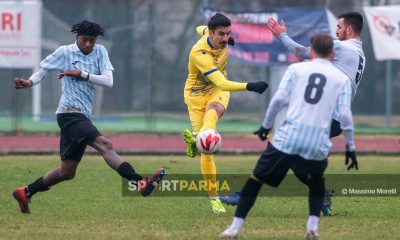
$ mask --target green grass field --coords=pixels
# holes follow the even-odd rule
[[[21,214],[10,193],[14,187],[29,183],[49,170],[59,166],[58,156],[0,156],[0,239],[174,239],[217,239],[218,235],[231,221],[235,208],[228,206],[226,214],[219,215],[213,214],[207,197],[122,197],[120,177],[106,165],[100,156],[85,156],[78,170],[76,178],[69,182],[65,182],[44,193],[38,193],[32,200],[30,215]],[[398,239],[400,222],[400,197],[334,197],[333,202],[334,216],[320,218],[320,233],[322,239]],[[260,197],[250,213],[241,235],[241,239],[303,239],[308,210],[306,197]],[[134,164],[135,169],[141,173],[151,173],[160,166],[165,166],[169,174],[200,173],[199,159],[188,159],[182,156],[124,156],[126,160]],[[400,161],[398,156],[359,156],[360,168],[357,174],[381,174],[385,173],[396,174],[400,173]],[[258,156],[223,155],[216,158],[218,173],[250,173]],[[344,166],[342,155],[335,155],[330,157],[330,164],[326,173],[348,173]]]

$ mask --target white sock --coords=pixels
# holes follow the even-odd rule
[[[212,196],[214,197],[210,197],[209,196],[210,200],[215,200],[219,199],[218,196]]]
[[[306,227],[307,227],[307,231],[318,231],[319,216],[318,218],[318,216],[310,215],[308,219]]]
[[[232,223],[230,227],[233,228],[235,228],[241,230],[244,223],[244,219],[242,218],[234,217]]]

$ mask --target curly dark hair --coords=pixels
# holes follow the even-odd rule
[[[72,26],[70,31],[78,35],[84,35],[96,37],[99,35],[104,35],[105,31],[99,24],[90,22],[86,20],[82,21],[82,22],[75,24]]]

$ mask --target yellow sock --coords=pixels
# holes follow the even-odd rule
[[[209,197],[215,197],[219,195],[217,195],[216,180],[216,168],[214,160],[214,155],[209,155],[201,154],[201,170],[204,178],[207,182],[208,189],[208,193]]]
[[[203,118],[203,125],[200,131],[207,129],[216,129],[216,125],[218,120],[218,115],[215,109],[209,109],[205,114]]]

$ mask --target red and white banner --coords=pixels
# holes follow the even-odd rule
[[[39,64],[41,48],[41,15],[42,1],[0,1],[0,68],[34,68]]]
[[[363,7],[368,23],[372,40],[375,57],[378,60],[387,60],[400,59],[400,5],[395,6],[391,6]]]

